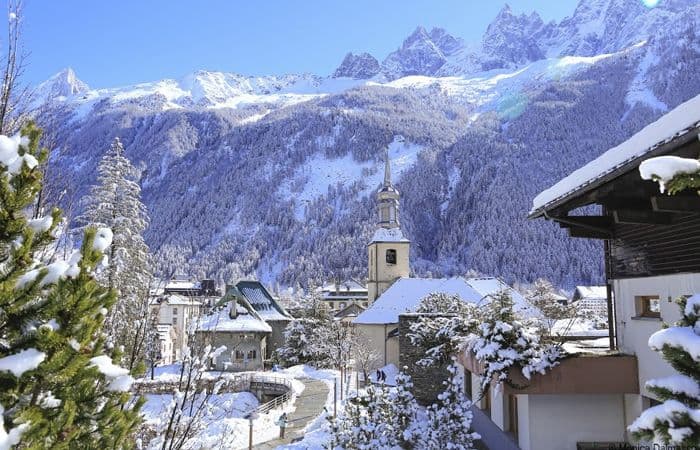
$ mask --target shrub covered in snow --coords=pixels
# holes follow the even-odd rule
[[[674,326],[663,329],[653,334],[649,339],[650,348],[662,354],[664,358],[679,374],[647,381],[647,389],[656,395],[663,403],[645,410],[630,426],[629,430],[636,439],[686,448],[697,448],[700,443],[700,294],[696,294],[687,299],[683,298],[679,299],[682,315],[681,320]]]
[[[467,351],[473,352],[475,356],[484,367],[485,372],[481,382],[484,393],[493,380],[498,383],[505,382],[516,387],[509,378],[510,369],[520,369],[528,380],[533,373],[543,373],[549,368],[556,364],[561,355],[560,346],[553,344],[541,344],[537,328],[528,326],[513,310],[513,302],[508,292],[504,291],[491,295],[488,302],[480,308],[471,305],[450,309],[459,313],[451,315],[422,317],[411,325],[409,336],[414,345],[420,345],[427,349],[426,356],[418,363],[425,366],[444,364],[458,352]]]

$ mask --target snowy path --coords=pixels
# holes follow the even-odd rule
[[[324,381],[309,379],[301,379],[306,386],[302,393],[297,397],[295,404],[295,410],[289,414],[289,426],[287,427],[284,439],[277,439],[255,445],[254,448],[261,450],[269,450],[276,449],[278,446],[290,443],[295,439],[303,436],[303,429],[316,418],[323,413],[323,409],[326,403],[329,393],[329,389],[327,385]]]

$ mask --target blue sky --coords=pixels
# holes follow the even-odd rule
[[[93,87],[109,87],[167,78],[177,78],[198,69],[227,71],[253,75],[309,72],[323,75],[331,73],[348,51],[368,51],[380,60],[397,47],[417,25],[442,27],[468,41],[477,41],[505,2],[489,0],[350,0],[344,1],[320,0],[254,1],[214,0],[190,1],[170,0],[63,0],[59,1],[25,0],[24,23],[24,43],[30,55],[25,78],[28,83],[40,82],[65,67],[71,66],[80,78]],[[558,19],[573,13],[577,0],[511,0],[510,5],[517,12],[538,11],[545,20]]]

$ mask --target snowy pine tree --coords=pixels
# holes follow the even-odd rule
[[[448,369],[451,375],[449,379],[445,382],[446,390],[438,396],[438,403],[430,406],[427,411],[427,420],[424,429],[420,430],[417,448],[456,450],[468,450],[474,448],[474,441],[480,438],[479,434],[471,431],[472,414],[470,410],[471,404],[461,389],[456,364],[451,364]]]
[[[553,328],[557,321],[567,319],[573,319],[576,315],[575,307],[571,305],[559,303],[557,294],[555,288],[548,280],[540,278],[536,280],[527,292],[527,299],[531,305],[535,307],[541,314],[541,318],[540,322],[543,336],[547,338],[551,337]]]
[[[284,332],[285,344],[275,351],[275,359],[280,363],[286,366],[311,363],[316,361],[323,356],[319,347],[319,330],[321,326],[321,320],[310,318],[302,318],[290,322],[287,326]]]
[[[679,300],[682,316],[680,321],[674,326],[657,331],[649,339],[649,347],[662,354],[665,359],[679,374],[659,379],[649,380],[645,386],[664,403],[645,410],[641,415],[629,428],[636,439],[649,441],[679,448],[697,448],[700,443],[700,296],[697,294],[687,299],[683,298]]]
[[[483,365],[484,369],[481,379],[481,394],[485,396],[493,380],[498,384],[505,382],[515,387],[509,376],[510,369],[519,369],[528,380],[535,373],[543,373],[556,364],[560,356],[560,347],[556,345],[541,345],[538,335],[526,326],[513,310],[513,301],[508,292],[502,291],[491,296],[491,300],[488,304],[485,318],[478,326],[475,332],[466,338],[464,343],[468,351],[473,352],[476,359]]]
[[[0,312],[0,408],[3,412],[2,436],[7,429],[12,440],[3,442],[3,447],[17,441],[25,448],[127,448],[132,446],[130,435],[139,421],[140,400],[134,405],[128,392],[132,380],[127,370],[113,364],[114,355],[105,354],[105,342],[102,328],[105,315],[115,299],[115,293],[99,285],[92,276],[111,242],[111,230],[87,228],[80,248],[65,261],[56,257],[53,233],[60,220],[60,211],[54,210],[50,216],[29,220],[26,215],[34,202],[42,182],[37,166],[46,160],[47,152],[38,148],[40,130],[30,125],[22,130],[23,138],[0,136]]]
[[[84,212],[77,220],[85,224],[108,227],[114,231],[113,244],[108,253],[108,268],[100,274],[100,280],[105,286],[115,289],[118,293],[117,302],[107,318],[105,329],[110,343],[124,349],[124,362],[130,369],[143,360],[144,344],[153,338],[147,334],[155,332],[150,326],[148,302],[149,290],[152,276],[149,250],[142,235],[148,225],[149,219],[145,205],[141,201],[141,191],[137,181],[137,170],[123,154],[124,150],[119,138],[115,138],[114,142],[100,162],[98,168],[97,184],[91,188],[88,196],[84,200]]]
[[[417,419],[416,415],[419,408],[418,404],[411,391],[413,384],[410,376],[404,372],[408,369],[404,367],[402,372],[398,373],[395,379],[396,384],[395,388],[391,388],[388,395],[388,401],[387,422],[391,440],[391,445],[395,445],[403,448],[410,448],[416,443],[419,438],[420,432],[417,423]]]
[[[369,385],[365,391],[347,400],[343,411],[339,417],[330,421],[334,436],[328,448],[374,449],[379,448],[413,448],[419,437],[420,429],[417,422],[416,415],[419,408],[415,399],[410,391],[413,385],[409,376],[402,372],[396,376],[396,387]]]

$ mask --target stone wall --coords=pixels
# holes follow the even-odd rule
[[[435,402],[438,394],[444,391],[444,387],[443,383],[448,377],[447,364],[440,366],[423,367],[418,365],[417,361],[423,358],[427,349],[413,345],[408,335],[410,331],[410,324],[417,320],[424,314],[413,314],[399,314],[399,357],[400,365],[399,369],[403,368],[404,372],[411,376],[414,385],[413,392],[418,402],[423,405],[429,405]],[[426,314],[432,316],[436,314]]]

